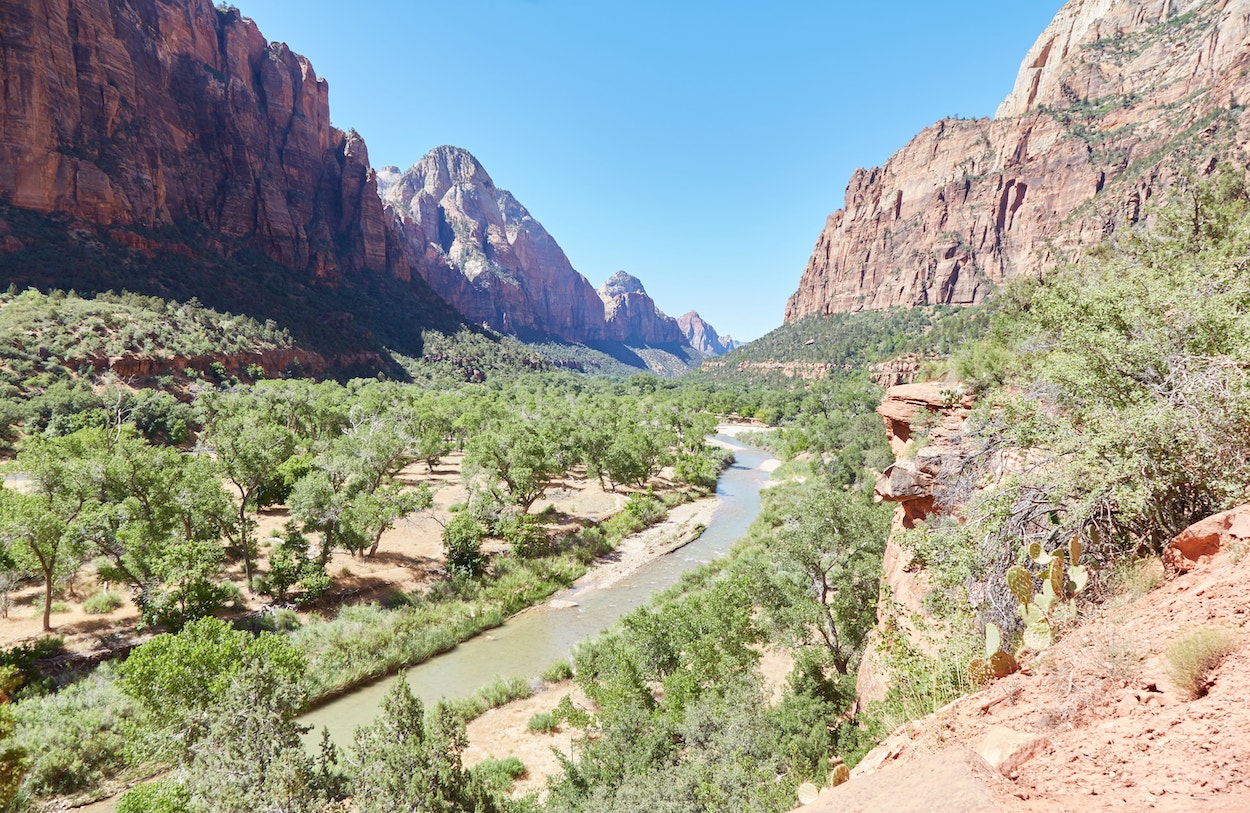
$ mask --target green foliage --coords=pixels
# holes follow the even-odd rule
[[[471,579],[480,577],[486,571],[487,559],[481,548],[484,532],[479,523],[469,513],[458,513],[450,520],[443,530],[443,540],[447,569],[452,575]]]
[[[1250,445],[1243,427],[1250,416],[1250,381],[1243,372],[1250,359],[1250,287],[1243,269],[1250,248],[1250,199],[1242,172],[1222,170],[1205,182],[1180,185],[1144,229],[1119,231],[1077,268],[1063,268],[1005,287],[996,294],[991,329],[975,352],[992,352],[996,363],[968,426],[973,448],[959,477],[944,485],[963,516],[977,519],[962,526],[938,521],[911,534],[910,543],[935,586],[934,607],[952,608],[973,600],[980,623],[997,623],[1008,637],[1024,632],[1026,646],[1043,647],[1053,636],[1056,620],[1047,602],[1068,613],[1066,598],[1089,584],[1085,593],[1096,600],[1104,589],[1097,574],[1112,572],[1116,561],[1160,550],[1164,542],[1196,520],[1244,501],[1244,484],[1250,476]],[[1025,590],[1017,558],[1021,539],[1049,551],[1077,535],[1089,541],[1076,568],[1067,567],[1072,555],[1033,564],[1042,572],[1041,591]],[[984,492],[976,488],[993,476],[990,462],[1009,449],[1027,450],[1027,463]]]
[[[83,602],[83,611],[89,614],[108,614],[124,605],[124,600],[117,593],[105,592],[94,594]]]
[[[271,679],[298,686],[306,671],[305,657],[287,639],[269,634],[254,637],[211,617],[189,623],[179,634],[162,634],[133,651],[120,669],[121,690],[137,704],[140,712],[135,741],[130,744],[139,752],[161,760],[185,759],[201,739],[209,734],[214,722],[213,710],[228,704],[239,690],[235,679],[242,671],[260,663],[276,671]]]
[[[552,712],[537,712],[531,716],[527,723],[527,729],[533,732],[551,734],[559,730],[559,722]]]
[[[351,776],[351,793],[361,813],[392,813],[396,810],[451,810],[488,812],[498,809],[482,781],[462,768],[461,755],[467,743],[463,726],[446,707],[438,707],[428,722],[421,701],[412,694],[405,680],[399,679],[383,700],[381,716],[373,723],[357,730],[354,746],[348,753],[348,769]]]
[[[54,694],[24,699],[12,706],[16,726],[13,738],[28,752],[28,770],[22,785],[23,792],[35,797],[76,794],[94,789],[106,778],[116,776],[128,766],[126,730],[136,711],[134,703],[119,691],[113,667],[105,666]]]
[[[190,791],[183,785],[175,781],[158,779],[137,785],[124,793],[118,800],[116,809],[118,813],[190,813],[192,807]]]
[[[496,797],[502,796],[517,779],[524,777],[528,773],[525,765],[515,755],[500,759],[485,759],[470,769],[473,779],[482,785],[489,792]]]
[[[890,512],[872,503],[864,493],[840,491],[820,481],[776,489],[763,518],[775,526],[771,555],[762,565],[760,580],[766,591],[763,603],[771,622],[798,643],[822,643],[828,650],[839,674],[849,674],[862,654],[867,633],[876,623],[876,602],[884,544],[889,531]]]
[[[573,676],[572,667],[570,663],[565,659],[561,659],[549,667],[541,673],[541,679],[547,683],[555,683],[569,679]]]

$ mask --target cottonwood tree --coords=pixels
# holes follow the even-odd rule
[[[837,673],[848,675],[862,654],[865,638],[875,624],[881,560],[889,527],[889,512],[871,503],[866,495],[836,489],[820,482],[802,487],[774,508],[783,519],[774,536],[769,573],[763,574],[765,608],[776,623],[801,642],[813,635],[827,648]]]
[[[104,451],[106,434],[100,429],[84,429],[67,436],[52,438],[37,434],[30,437],[17,458],[18,466],[28,479],[28,490],[0,489],[0,538],[19,567],[42,578],[44,586],[43,630],[51,630],[50,618],[53,592],[58,582],[76,573],[92,549],[91,539],[100,532],[102,516],[101,489],[101,465],[96,465]]]

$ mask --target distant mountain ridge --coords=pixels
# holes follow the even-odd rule
[[[637,278],[619,271],[597,291],[572,265],[556,241],[510,192],[498,188],[479,161],[465,149],[445,145],[433,149],[405,173],[394,167],[384,167],[378,174],[381,197],[403,236],[406,249],[427,282],[470,321],[522,337],[553,336],[571,342],[611,341],[645,345],[687,345],[687,339],[674,320],[660,311]]]
[[[847,188],[844,208],[830,215],[784,315],[787,323],[807,316],[904,306],[978,303],[1005,278],[1034,273],[1064,257],[1076,257],[1109,233],[1142,219],[1144,205],[1172,188],[1187,175],[1209,173],[1220,160],[1245,168],[1250,118],[1244,105],[1250,96],[1250,0],[1072,0],[1062,8],[1025,57],[1014,88],[993,119],[945,119],[922,132],[881,167],[855,171]]]
[[[720,336],[713,327],[702,318],[697,312],[692,310],[677,318],[677,324],[693,347],[706,356],[718,356],[740,347],[742,343],[738,342],[728,335]]]

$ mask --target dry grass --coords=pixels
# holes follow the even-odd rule
[[[1196,630],[1183,636],[1170,645],[1165,654],[1168,676],[1177,688],[1192,699],[1204,696],[1210,687],[1210,675],[1223,659],[1237,649],[1240,643],[1237,634],[1227,629],[1218,627],[1209,627]]]

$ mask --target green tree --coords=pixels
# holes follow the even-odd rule
[[[247,512],[259,508],[258,497],[280,467],[294,452],[294,436],[287,428],[266,422],[261,416],[244,408],[234,411],[222,411],[207,425],[203,444],[213,452],[223,472],[239,493],[238,512],[232,535],[232,552],[243,560],[245,576],[250,590],[254,572],[255,548],[254,525]]]
[[[819,482],[799,488],[795,494],[772,509],[785,517],[775,533],[764,581],[770,588],[764,603],[776,623],[803,644],[814,633],[828,650],[837,673],[848,675],[862,654],[866,635],[875,626],[882,556],[889,530],[890,512],[871,503],[865,494],[840,490]]]
[[[485,790],[462,765],[461,755],[467,743],[463,725],[449,707],[439,705],[428,724],[421,701],[415,697],[401,675],[383,700],[381,716],[371,725],[357,729],[354,746],[347,754],[352,796],[361,813],[422,813],[426,811],[484,813],[494,813],[498,808]]]
[[[188,623],[178,634],[162,634],[134,650],[120,668],[121,689],[139,705],[140,717],[132,744],[141,756],[176,762],[188,760],[196,743],[210,731],[215,719],[213,712],[242,691],[236,677],[249,666],[263,661],[271,672],[267,680],[280,680],[292,686],[301,685],[306,666],[304,656],[284,638],[264,633],[257,637],[210,617]]]
[[[0,537],[19,566],[44,580],[43,630],[51,630],[50,616],[53,592],[58,582],[76,572],[91,549],[90,539],[99,532],[101,516],[100,484],[96,468],[89,463],[104,452],[104,432],[98,429],[84,429],[67,436],[52,438],[37,434],[29,438],[16,460],[30,482],[29,493],[0,488]]]

